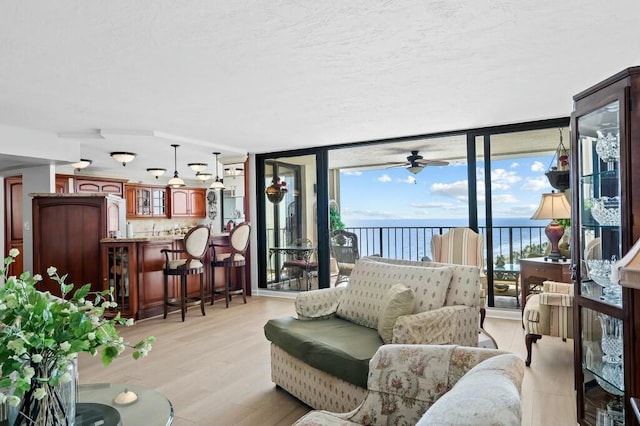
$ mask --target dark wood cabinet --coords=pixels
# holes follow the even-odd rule
[[[542,283],[546,280],[568,283],[572,283],[571,261],[567,260],[554,262],[543,257],[537,258],[525,258],[519,260],[521,285],[521,307],[523,312],[526,301],[526,297],[534,287],[542,287]]]
[[[203,188],[170,188],[168,189],[170,196],[170,218],[183,217],[206,218],[206,190]]]
[[[127,218],[147,218],[154,217],[167,218],[166,199],[166,187],[160,187],[145,185],[125,184],[125,194],[127,202]]]
[[[575,344],[575,368],[577,403],[577,420],[583,425],[616,424],[637,425],[629,397],[640,394],[638,335],[640,324],[638,318],[639,290],[621,286],[611,278],[612,263],[626,254],[640,235],[640,221],[635,218],[640,212],[640,107],[640,66],[623,71],[574,96],[574,111],[571,118],[572,262],[575,266],[574,332]]]
[[[48,277],[46,270],[51,266],[56,267],[60,276],[68,273],[67,283],[74,283],[76,288],[90,282],[92,291],[97,291],[106,288],[101,272],[100,240],[108,236],[109,232],[118,229],[118,222],[121,199],[110,195],[62,194],[33,194],[32,206],[33,210],[33,272],[42,275],[43,281],[40,288],[53,294],[61,295],[59,285]]]

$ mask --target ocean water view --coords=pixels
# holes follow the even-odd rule
[[[383,256],[411,260],[418,260],[425,256],[432,258],[430,243],[433,234],[445,233],[449,228],[468,226],[468,219],[449,219],[445,218],[435,219],[352,219],[345,217],[344,222],[347,230],[354,232],[358,235],[361,256],[378,254]],[[496,218],[493,222],[493,259],[500,255],[510,261],[509,255],[514,251],[519,253],[528,246],[539,246],[548,242],[543,230],[549,221],[532,220],[525,217],[518,218]],[[480,232],[485,238],[486,246],[486,222],[480,218],[479,223]]]

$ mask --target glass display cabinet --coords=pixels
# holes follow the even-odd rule
[[[633,187],[640,184],[640,118],[638,102],[640,98],[640,67],[628,69],[574,96],[574,112],[571,118],[572,250],[575,272],[574,328],[577,407],[577,420],[582,425],[637,425],[630,404],[630,397],[638,395],[638,380],[635,372],[638,353],[635,342],[638,324],[635,314],[635,307],[638,303],[637,290],[622,287],[612,276],[612,269],[616,261],[621,259],[640,236],[638,225],[633,226],[634,213],[640,213],[640,190]]]

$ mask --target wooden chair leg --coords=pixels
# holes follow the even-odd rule
[[[204,285],[204,272],[203,270],[200,274],[200,303],[201,311],[203,316],[206,316],[204,305],[205,298]]]
[[[480,328],[483,329],[484,327],[483,328],[484,321],[486,317],[486,308],[482,307],[481,309],[480,307]]]
[[[244,303],[244,304],[248,303],[246,301],[246,276],[245,267],[243,266],[241,266],[241,270],[242,288],[242,295]]]
[[[211,283],[211,298],[210,305],[213,306],[215,297],[215,266],[212,266]]]
[[[532,343],[534,343],[543,336],[536,334],[528,334],[525,336],[525,340],[527,352],[527,357],[525,362],[526,366],[530,366],[531,362]]]
[[[165,319],[167,318],[168,308],[168,276],[166,273],[164,276],[164,292],[163,296],[164,300],[164,307],[163,314],[164,312],[163,318]]]
[[[229,306],[230,298],[230,291],[231,271],[231,267],[225,267],[225,290],[224,294],[225,296],[226,308],[230,307]]]
[[[180,296],[180,303],[182,320],[183,322],[185,321],[186,311],[187,310],[186,303],[187,285],[186,287],[187,280],[187,276],[182,274],[181,279],[181,288],[179,298]]]

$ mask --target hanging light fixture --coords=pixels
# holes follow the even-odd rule
[[[205,163],[189,163],[188,165],[196,174],[200,172],[204,172],[206,170],[207,166],[207,164]]]
[[[92,160],[86,159],[81,159],[79,162],[73,163],[71,165],[76,171],[80,171],[80,170],[85,168],[92,164]]]
[[[110,154],[113,159],[119,162],[124,166],[128,163],[134,160],[137,154],[129,152],[111,152]]]
[[[201,181],[206,181],[212,177],[212,175],[211,173],[203,172],[197,172],[196,174],[196,178]]]
[[[237,168],[225,168],[224,171],[224,175],[229,176],[238,176],[242,174],[243,170],[243,168],[235,167]]]
[[[168,185],[174,188],[184,187],[185,185],[184,181],[179,177],[177,169],[177,147],[179,147],[179,145],[175,144],[170,145],[175,148],[174,149],[174,173],[173,178],[169,179]]]
[[[166,169],[162,168],[147,168],[146,171],[153,175],[157,180],[161,175],[162,177],[166,171]]]
[[[214,189],[221,190],[225,188],[223,183],[220,180],[218,174],[218,156],[221,152],[214,152],[215,157],[216,177],[214,181],[210,186],[211,189]]]

